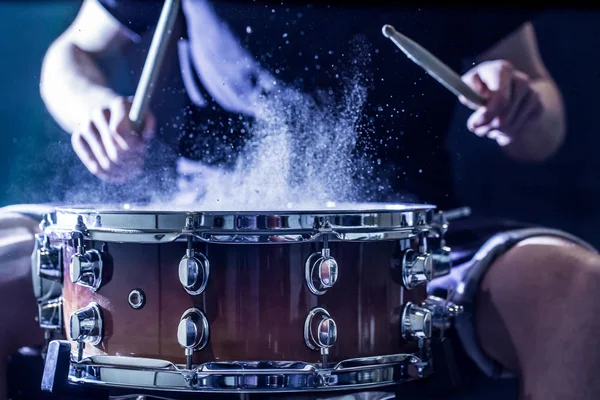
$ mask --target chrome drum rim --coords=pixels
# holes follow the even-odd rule
[[[421,204],[361,203],[329,206],[321,208],[307,208],[253,211],[169,211],[128,208],[99,208],[57,207],[55,212],[47,216],[45,230],[48,235],[61,239],[69,239],[73,231],[82,232],[86,239],[112,242],[159,243],[176,241],[190,235],[204,242],[277,243],[314,241],[326,234],[332,240],[345,241],[392,240],[412,237],[421,232],[429,230],[436,206]]]
[[[401,383],[425,377],[431,373],[430,364],[423,361],[413,354],[396,354],[390,355],[343,360],[330,368],[323,368],[319,365],[295,361],[262,361],[216,362],[205,363],[188,370],[167,361],[128,357],[97,356],[84,359],[79,362],[72,361],[69,381],[75,384],[89,385],[112,388],[175,392],[252,393],[268,393],[279,392],[284,393],[333,391],[378,388]]]

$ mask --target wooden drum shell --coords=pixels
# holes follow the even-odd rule
[[[193,364],[215,361],[301,361],[315,363],[320,361],[320,352],[307,348],[304,338],[304,324],[309,311],[315,307],[325,308],[337,324],[338,332],[337,342],[329,349],[329,361],[334,362],[353,358],[416,352],[416,343],[402,339],[399,324],[403,305],[407,302],[420,303],[427,297],[424,285],[409,291],[393,275],[403,249],[416,247],[415,240],[398,240],[330,242],[331,255],[338,261],[340,278],[324,295],[315,295],[308,288],[305,278],[305,262],[312,253],[320,251],[322,243],[308,242],[255,244],[241,243],[195,243],[195,250],[205,255],[210,262],[210,275],[205,291],[196,297],[185,292],[178,278],[178,265],[186,250],[186,242],[154,244],[140,243],[106,243],[103,260],[108,267],[99,290],[95,292],[70,281],[70,260],[75,251],[71,240],[53,244],[62,246],[64,265],[63,305],[66,336],[69,340],[69,319],[73,312],[95,301],[100,306],[103,316],[103,339],[97,346],[85,345],[84,356],[109,355],[153,358],[179,363],[184,363],[184,349],[177,343],[177,328],[183,312],[193,306],[206,313],[210,329],[210,338],[205,348],[194,352]],[[134,289],[141,289],[145,295],[145,306],[136,310],[128,304],[128,295]],[[86,249],[102,249],[105,243],[86,241]]]

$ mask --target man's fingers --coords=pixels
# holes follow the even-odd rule
[[[142,155],[138,153],[127,154],[125,157],[121,156],[122,164],[118,164],[108,161],[108,164],[103,165],[99,160],[99,155],[106,157],[106,153],[102,147],[102,140],[98,132],[85,131],[81,133],[74,133],[72,139],[73,146],[76,153],[89,171],[93,174],[106,181],[113,182],[120,182],[124,181],[131,175],[137,172],[140,168]]]
[[[81,133],[82,138],[87,144],[93,153],[97,162],[101,168],[105,170],[109,170],[112,164],[105,150],[103,145],[101,136],[93,122],[90,122],[88,129],[83,130]]]
[[[96,128],[100,135],[105,152],[110,161],[115,164],[118,164],[120,160],[120,151],[114,137],[111,132],[108,125],[111,117],[109,109],[104,109],[95,116],[94,120]]]
[[[463,82],[464,82],[483,98],[487,99],[491,96],[491,91],[481,77],[477,72],[469,72],[462,77]],[[480,108],[480,106],[468,100],[465,96],[460,95],[459,100],[462,104],[473,110],[476,110]]]
[[[130,103],[128,99],[124,98],[119,98],[110,104],[111,120],[110,118],[109,128],[113,135],[116,142],[120,145],[122,149],[126,151],[137,148],[142,147],[144,143],[140,133],[136,132],[136,129],[128,115],[130,107]]]
[[[472,110],[477,110],[480,106],[470,101],[465,97],[462,95],[461,94],[458,98],[461,103]]]
[[[72,146],[76,154],[85,166],[92,174],[96,174],[99,170],[99,166],[93,153],[93,152],[89,146],[84,140],[80,131],[75,131],[71,136],[71,140]]]
[[[534,93],[531,89],[529,83],[529,78],[523,74],[519,75],[515,75],[513,79],[511,99],[510,105],[501,117],[500,126],[498,127],[502,128],[511,125],[516,117],[520,114],[523,105],[527,102],[529,97]]]
[[[481,107],[471,114],[467,121],[467,126],[469,130],[473,132],[479,136],[484,136],[487,132],[486,130],[482,130],[481,126],[479,126],[478,122],[484,119],[484,115],[487,111],[487,107]]]
[[[535,92],[531,92],[531,94],[527,97],[527,101],[523,103],[522,108],[519,113],[509,126],[506,129],[516,133],[519,134],[530,125],[532,121],[538,118],[543,111],[543,107],[539,99],[539,95]]]
[[[154,134],[156,127],[156,121],[153,115],[148,113],[145,119],[143,128],[138,134],[128,116],[130,102],[125,98],[117,98],[105,108],[93,115],[85,127],[80,131],[73,133],[72,138],[72,145],[77,155],[89,171],[103,180],[118,183],[124,182],[140,172],[143,168],[146,143]]]

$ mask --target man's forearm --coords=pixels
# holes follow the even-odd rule
[[[539,94],[543,107],[542,114],[538,121],[520,136],[514,139],[512,143],[504,147],[506,154],[515,159],[520,161],[531,162],[541,162],[549,158],[556,153],[561,146],[564,140],[566,132],[566,119],[562,97],[554,82],[548,79],[539,79],[532,82],[533,89]]]
[[[118,95],[112,89],[107,86],[105,78],[92,56],[84,52],[76,46],[63,38],[59,38],[49,49],[43,62],[40,88],[42,97],[49,111],[62,128],[71,133],[76,130],[81,122],[100,106],[107,104]]]

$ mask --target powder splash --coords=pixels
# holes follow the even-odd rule
[[[247,127],[252,137],[241,153],[233,169],[228,171],[182,160],[178,169],[187,176],[179,181],[179,190],[168,203],[178,208],[187,205],[195,209],[235,209],[239,210],[262,209],[277,209],[289,203],[318,206],[330,202],[354,202],[364,198],[364,189],[356,182],[356,176],[370,164],[362,151],[356,151],[360,133],[359,125],[367,95],[364,71],[369,61],[366,45],[362,43],[356,49],[356,54],[343,79],[343,93],[338,99],[324,91],[312,96],[276,80],[273,91],[259,98],[255,105],[256,110],[254,123]]]

